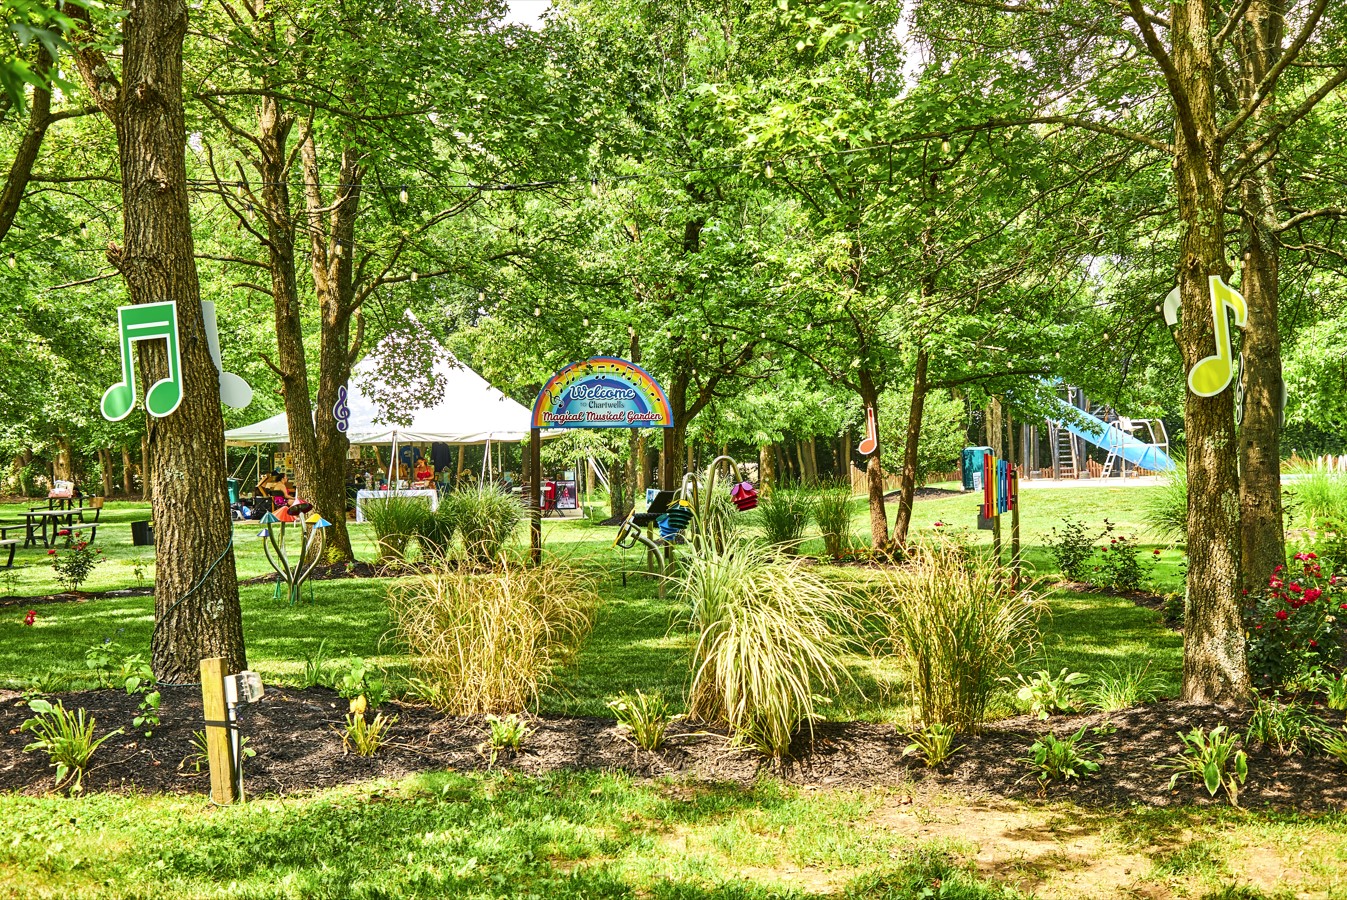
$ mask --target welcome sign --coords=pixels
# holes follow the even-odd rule
[[[671,427],[673,423],[671,408],[663,390],[645,370],[630,361],[612,357],[597,357],[568,365],[550,379],[540,393],[533,407],[532,426],[538,428]]]

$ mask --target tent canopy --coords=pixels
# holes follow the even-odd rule
[[[350,413],[347,438],[356,445],[409,443],[479,444],[489,442],[516,442],[529,439],[531,411],[495,388],[473,370],[459,362],[450,352],[437,345],[434,366],[435,381],[443,388],[441,395],[418,409],[401,411],[411,419],[407,426],[396,424],[360,386],[377,380],[381,346],[354,366],[348,389],[347,403]],[[260,422],[226,431],[225,436],[230,445],[286,443],[290,440],[286,414],[282,412]],[[560,432],[545,433],[544,438]]]

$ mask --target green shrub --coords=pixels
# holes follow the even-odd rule
[[[1093,581],[1099,586],[1122,592],[1141,590],[1158,560],[1159,550],[1144,554],[1134,540],[1122,535],[1110,537],[1115,528],[1114,524],[1105,519],[1104,537],[1108,537],[1108,544],[1100,548],[1099,566],[1095,567]]]
[[[422,521],[416,535],[421,548],[423,558],[434,559],[448,555],[457,525],[455,517],[456,509],[452,503],[441,502],[437,509]]]
[[[1045,543],[1063,576],[1072,581],[1084,581],[1090,576],[1089,561],[1094,553],[1094,546],[1096,538],[1088,533],[1082,521],[1064,515],[1061,529],[1054,528],[1045,539]]]
[[[769,544],[787,553],[793,553],[797,551],[813,511],[813,497],[800,489],[777,489],[768,497],[761,499],[757,508],[758,521]]]
[[[68,592],[77,591],[92,573],[93,569],[102,562],[101,549],[92,548],[88,541],[83,538],[81,531],[66,528],[59,531],[65,537],[64,546],[55,556],[53,563],[54,574],[64,590]]]
[[[958,733],[951,727],[936,722],[910,734],[911,743],[905,748],[903,756],[919,754],[928,768],[935,768],[944,763],[957,749],[955,742]]]
[[[525,739],[532,731],[518,715],[513,714],[502,718],[494,715],[486,717],[489,729],[487,745],[490,750],[490,764],[494,765],[500,753],[506,751],[517,753],[521,748]]]
[[[1085,692],[1086,702],[1102,711],[1111,712],[1154,701],[1160,686],[1160,679],[1150,672],[1149,664],[1116,664],[1095,677],[1093,686]]]
[[[1087,726],[1082,726],[1076,733],[1060,739],[1050,732],[1039,738],[1030,748],[1028,756],[1017,760],[1026,765],[1043,786],[1050,782],[1062,782],[1072,779],[1082,779],[1098,772],[1100,768],[1100,757],[1094,745],[1081,743]]]
[[[371,719],[367,719],[364,709],[348,713],[346,720],[346,727],[342,736],[344,750],[354,752],[361,757],[373,757],[386,739],[387,733],[398,720],[397,716],[388,717],[379,712]]]
[[[1079,705],[1076,688],[1088,681],[1089,676],[1063,668],[1057,676],[1052,676],[1047,670],[1039,670],[1027,678],[1020,674],[1017,679],[1018,687],[1015,697],[1020,709],[1045,720],[1053,713],[1074,711]]]
[[[440,505],[446,517],[456,525],[469,558],[484,564],[493,564],[512,537],[523,517],[524,511],[518,499],[493,486],[478,488],[461,488],[449,494]]]
[[[671,718],[668,703],[662,693],[656,692],[648,695],[638,690],[634,695],[625,692],[607,704],[613,710],[621,730],[630,735],[633,743],[642,749],[653,751],[662,746]]]
[[[373,530],[381,562],[404,562],[410,541],[424,530],[426,522],[432,515],[429,505],[423,498],[392,495],[385,498],[366,500],[362,505],[363,515]]]
[[[29,707],[37,716],[22,723],[19,730],[32,732],[36,740],[24,747],[24,752],[38,751],[46,753],[52,766],[56,769],[56,787],[70,780],[72,793],[82,790],[82,780],[92,756],[99,746],[115,735],[122,733],[121,728],[94,739],[96,722],[83,708],[69,713],[59,701],[55,705],[41,698],[29,700]]]
[[[1037,643],[1037,621],[1043,604],[1030,593],[1009,590],[1001,572],[991,562],[949,542],[915,547],[908,565],[885,573],[875,598],[876,611],[910,687],[915,707],[923,723],[949,725],[960,731],[974,730],[985,719],[989,701],[1003,679],[1012,676],[1018,662],[1032,653]]]
[[[785,558],[778,551],[742,540],[733,541],[719,553],[708,541],[687,556],[680,594],[689,607],[691,626],[696,636],[689,712],[694,718],[727,725],[733,738],[776,758],[784,754],[801,722],[812,724],[821,694],[836,692],[846,675],[844,626],[855,626],[855,611],[841,592],[797,560]]]
[[[826,555],[834,559],[840,558],[850,549],[851,537],[851,490],[848,484],[840,483],[823,488],[814,497],[813,512],[824,542]]]
[[[1223,788],[1232,806],[1238,806],[1238,792],[1249,774],[1245,751],[1235,749],[1235,738],[1223,724],[1208,731],[1196,726],[1187,734],[1178,734],[1183,746],[1179,755],[1169,758],[1164,767],[1176,770],[1169,783],[1171,791],[1181,778],[1191,776],[1199,779],[1214,798]]]
[[[1166,540],[1186,542],[1187,538],[1188,487],[1185,469],[1181,465],[1167,475],[1159,489],[1149,494],[1143,514],[1145,520],[1151,531]]]
[[[1309,708],[1295,703],[1283,704],[1274,699],[1259,698],[1251,714],[1245,737],[1246,744],[1256,742],[1280,755],[1289,755],[1308,749],[1313,745],[1315,734],[1326,728],[1325,722]]]
[[[589,630],[596,599],[589,576],[563,563],[553,562],[534,567],[505,566],[489,573],[447,563],[392,585],[389,597],[395,633],[408,646],[417,694],[444,711],[458,715],[520,711],[536,697],[556,667],[569,657]]]
[[[1347,474],[1331,471],[1315,465],[1301,472],[1297,480],[1292,482],[1296,506],[1305,524],[1311,527],[1322,524],[1327,520],[1347,521]]]

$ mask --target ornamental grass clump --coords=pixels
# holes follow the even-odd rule
[[[460,488],[446,497],[441,506],[448,518],[453,521],[462,537],[464,547],[469,559],[488,565],[493,564],[512,537],[523,517],[523,508],[518,499],[494,487]]]
[[[799,490],[777,489],[768,497],[761,499],[757,508],[758,520],[767,542],[787,553],[793,553],[797,551],[813,511],[815,501],[811,495]]]
[[[556,667],[568,659],[590,629],[597,601],[589,575],[561,562],[550,562],[534,567],[503,566],[489,573],[444,561],[429,572],[418,574],[391,587],[389,598],[395,633],[409,648],[417,693],[437,707],[453,715],[520,712],[540,694]]]
[[[1042,601],[1030,592],[1010,589],[1004,574],[988,560],[950,541],[914,547],[908,565],[887,573],[879,583],[875,606],[911,691],[913,704],[922,723],[948,725],[960,731],[974,731],[986,716],[988,704],[1001,681],[1013,675],[1019,662],[1032,654],[1038,642],[1037,622],[1043,607]]]
[[[814,497],[814,515],[824,542],[826,554],[833,559],[839,559],[850,549],[851,539],[851,489],[849,484],[842,482],[822,488]]]
[[[695,719],[727,726],[733,739],[778,759],[784,755],[802,722],[811,726],[819,703],[850,677],[845,664],[846,635],[857,627],[857,614],[845,594],[795,559],[784,557],[778,550],[737,539],[718,551],[708,544],[688,555],[681,583],[681,598],[688,604],[691,626],[696,638],[688,714]]]
[[[432,514],[429,506],[424,499],[394,495],[389,497],[367,500],[362,505],[363,516],[373,529],[380,562],[400,563],[405,561],[408,547],[412,539],[423,531]]]

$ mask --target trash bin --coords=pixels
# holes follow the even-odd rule
[[[973,490],[982,483],[982,478],[977,479],[977,484],[975,484],[975,475],[982,475],[985,454],[993,453],[992,447],[969,447],[962,450],[962,482],[964,490]]]
[[[133,546],[153,546],[153,530],[151,524],[147,519],[142,521],[134,521],[130,522],[132,541]]]
[[[239,501],[239,495],[241,484],[241,480],[236,478],[231,477],[227,479],[227,484],[228,498],[231,505]]]

